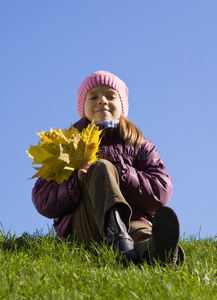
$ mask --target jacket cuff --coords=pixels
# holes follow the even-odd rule
[[[79,202],[80,194],[81,194],[80,190],[78,186],[78,174],[77,169],[74,173],[69,179],[67,183],[67,190],[68,196],[74,203],[78,203]]]

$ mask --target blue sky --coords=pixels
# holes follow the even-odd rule
[[[38,229],[46,233],[52,225],[52,221],[38,214],[32,203],[31,193],[35,180],[26,180],[35,173],[31,165],[32,161],[25,152],[31,144],[35,145],[38,140],[37,132],[58,127],[64,128],[79,119],[76,103],[77,90],[85,77],[97,70],[108,70],[123,79],[129,88],[129,100],[130,106],[128,118],[140,128],[145,136],[155,144],[173,180],[173,192],[169,205],[177,212],[181,226],[181,235],[197,235],[199,231],[201,237],[217,235],[217,177],[216,173],[217,123],[217,2],[213,0],[175,0],[126,0],[94,1],[84,0],[79,1],[35,0],[0,0],[0,97],[1,101],[0,120],[2,136],[0,161],[2,170],[0,174],[1,196],[0,221],[5,231],[17,232],[18,236],[25,232],[33,233]]]

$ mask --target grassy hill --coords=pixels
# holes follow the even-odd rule
[[[139,266],[131,265],[126,266],[112,251],[95,243],[89,247],[79,243],[71,243],[67,241],[60,243],[52,232],[45,236],[39,233],[32,235],[24,234],[19,238],[9,233],[6,234],[0,231],[0,299],[92,299],[169,299],[217,299],[217,237],[202,239],[198,237],[185,237],[181,239],[181,244],[185,250],[187,260],[180,266],[172,267],[150,266],[145,263]]]

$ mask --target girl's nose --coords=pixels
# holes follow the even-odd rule
[[[99,102],[97,102],[101,105],[107,103],[107,98],[104,96],[100,96],[99,98]]]

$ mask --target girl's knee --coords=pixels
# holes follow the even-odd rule
[[[91,164],[89,168],[87,173],[87,177],[91,178],[93,174],[94,175],[97,176],[102,176],[103,178],[105,173],[106,175],[107,176],[112,174],[117,178],[119,178],[118,172],[116,168],[112,163],[105,159],[99,159],[97,160]]]
[[[92,168],[90,169],[95,168],[105,168],[107,169],[109,167],[114,167],[112,163],[105,159],[99,159],[95,161],[91,164],[91,165],[89,169]]]

